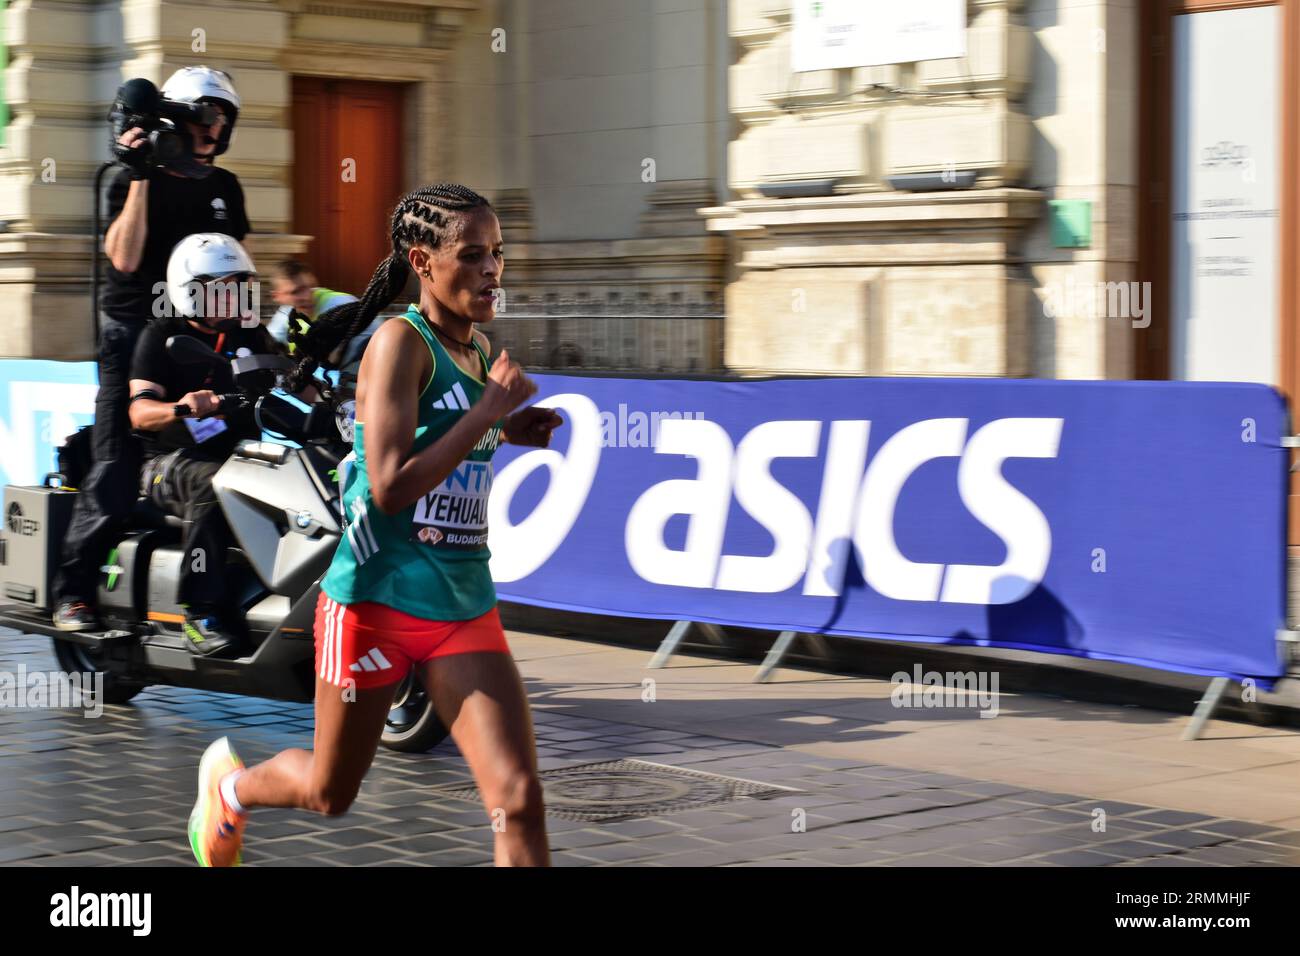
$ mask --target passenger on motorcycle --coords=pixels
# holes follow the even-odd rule
[[[221,408],[219,396],[235,391],[230,366],[224,362],[211,365],[180,364],[168,356],[165,343],[172,336],[192,336],[225,357],[278,353],[278,346],[247,306],[256,272],[252,259],[238,242],[220,233],[201,233],[186,237],[173,250],[167,267],[167,289],[173,315],[153,321],[142,334],[133,355],[130,376],[130,422],[145,446],[140,492],[165,511],[183,519],[184,551],[177,600],[187,609],[181,630],[195,654],[217,654],[238,642],[237,621],[228,612],[223,615],[226,549],[232,537],[212,488],[211,479],[241,440],[261,437],[250,408]]]

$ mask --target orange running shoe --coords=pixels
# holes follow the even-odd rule
[[[239,866],[243,832],[246,822],[245,814],[237,814],[228,808],[220,792],[220,782],[230,772],[243,768],[244,764],[231,747],[227,738],[223,737],[210,745],[202,757],[199,770],[198,799],[189,819],[188,830],[191,847],[200,866]]]

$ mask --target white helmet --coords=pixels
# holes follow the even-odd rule
[[[228,148],[240,108],[240,100],[229,75],[223,71],[203,66],[188,66],[177,70],[162,87],[161,93],[164,98],[177,102],[196,103],[202,100],[214,100],[225,104],[228,121],[221,133],[212,156],[222,155]]]
[[[167,292],[175,314],[188,318],[195,318],[204,302],[203,296],[197,293],[195,284],[226,276],[247,275],[250,279],[256,275],[255,263],[237,239],[221,233],[196,233],[183,238],[173,249],[167,265]],[[238,317],[232,317],[232,324],[238,324]]]

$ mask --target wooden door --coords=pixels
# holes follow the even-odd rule
[[[391,211],[403,191],[403,103],[406,86],[399,84],[296,76],[292,78],[294,151],[293,178],[293,232],[313,236],[305,258],[323,286],[361,296],[378,264],[391,252],[390,229]]]

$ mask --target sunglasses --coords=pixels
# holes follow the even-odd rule
[[[202,275],[195,276],[193,280],[206,287],[219,283],[233,284],[231,283],[242,284],[248,282],[255,281],[255,274],[247,272],[238,272],[220,276]]]

